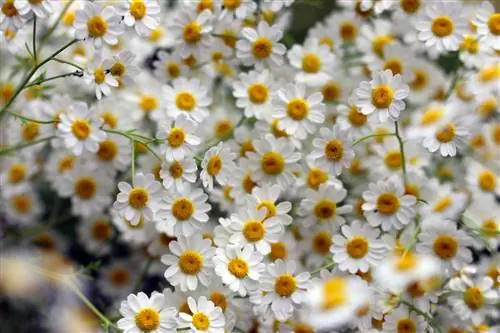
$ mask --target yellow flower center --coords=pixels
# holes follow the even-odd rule
[[[340,85],[336,82],[330,82],[326,84],[325,84],[322,89],[322,94],[325,102],[335,102],[341,97],[342,91]]]
[[[251,175],[250,174],[246,174],[242,182],[242,186],[246,193],[250,194],[255,186],[258,185],[251,179]]]
[[[323,199],[318,201],[315,205],[313,210],[315,215],[318,219],[323,220],[329,219],[335,216],[336,214],[336,204],[335,202],[328,199]]]
[[[275,137],[279,138],[282,137],[288,137],[288,133],[285,132],[287,131],[281,130],[278,126],[279,122],[278,119],[274,119],[271,125],[271,131]]]
[[[122,286],[127,284],[130,280],[130,275],[128,271],[122,268],[116,268],[109,273],[109,278],[112,284],[116,286]]]
[[[67,26],[72,26],[76,17],[75,11],[73,10],[68,10],[64,15],[62,19],[63,24]]]
[[[104,69],[100,67],[99,67],[95,69],[94,74],[94,79],[97,84],[101,84],[105,82],[106,77],[104,76],[106,75]]]
[[[255,57],[259,59],[263,59],[267,58],[271,55],[273,46],[272,42],[268,39],[264,37],[260,37],[253,43],[252,48],[252,53]]]
[[[417,327],[414,321],[411,319],[407,317],[406,317],[398,320],[397,325],[397,333],[415,333],[417,328]]]
[[[240,156],[242,157],[246,156],[246,153],[249,152],[254,152],[256,151],[251,140],[248,140],[241,143],[240,148]]]
[[[486,169],[481,172],[478,176],[478,182],[480,186],[483,191],[490,192],[494,191],[497,186],[497,176],[490,170]]]
[[[434,253],[442,259],[448,260],[455,257],[457,252],[458,245],[457,241],[453,236],[447,235],[440,235],[433,241],[433,249]]]
[[[329,280],[323,284],[323,297],[322,308],[326,310],[330,309],[334,309],[341,306],[345,304],[348,300],[347,286],[345,281],[340,278],[336,277]]]
[[[322,45],[326,45],[327,46],[331,49],[334,47],[335,43],[333,39],[331,37],[327,36],[324,36],[319,39],[319,43]]]
[[[167,139],[167,141],[170,147],[177,148],[181,146],[185,141],[186,137],[186,135],[183,129],[181,128],[172,128],[168,134]]]
[[[76,157],[73,155],[68,155],[59,160],[58,167],[58,172],[61,173],[72,170],[74,166],[74,164]]]
[[[17,212],[21,214],[26,214],[30,212],[32,208],[32,202],[31,197],[23,194],[19,195],[15,195],[10,199],[11,203],[11,205],[15,210]]]
[[[177,179],[183,176],[183,168],[182,164],[178,161],[174,161],[169,168],[169,174],[173,177],[171,178]]]
[[[297,121],[303,120],[308,115],[309,111],[309,107],[307,103],[304,99],[300,98],[297,98],[290,100],[287,105],[287,112],[289,116],[293,119]]]
[[[500,13],[495,13],[491,15],[488,20],[488,26],[489,30],[492,34],[496,36],[500,35]]]
[[[248,264],[243,260],[239,258],[233,258],[228,264],[228,268],[229,272],[238,278],[241,279],[245,278],[248,274]]]
[[[361,127],[365,125],[367,121],[367,116],[358,111],[358,109],[354,106],[352,106],[350,110],[348,115],[348,119],[351,125],[355,127]]]
[[[454,124],[450,123],[439,129],[435,134],[435,138],[439,141],[443,143],[447,143],[451,141],[455,138],[456,134],[456,127]]]
[[[14,93],[14,87],[13,85],[9,83],[4,83],[6,84],[0,84],[0,104],[4,104],[11,99]]]
[[[118,61],[119,62],[114,63],[110,70],[110,73],[114,76],[120,77],[124,75],[126,71],[126,69],[125,65]]]
[[[304,323],[297,323],[294,328],[293,331],[296,333],[313,333],[316,331],[311,326]]]
[[[329,253],[331,245],[332,245],[332,237],[329,233],[324,231],[320,231],[315,234],[312,240],[312,247],[315,252],[321,255],[326,255]]]
[[[500,78],[500,65],[490,65],[492,66],[487,66],[481,69],[479,73],[479,77],[482,82],[489,82],[494,80]]]
[[[215,133],[216,137],[220,139],[223,138],[227,137],[231,132],[233,128],[233,124],[231,120],[221,119],[223,120],[218,121],[215,126]]]
[[[107,31],[107,22],[100,16],[92,16],[87,22],[87,26],[88,34],[92,37],[96,38],[97,37],[101,37],[105,35]]]
[[[434,34],[435,35],[442,38],[451,35],[454,29],[454,23],[452,19],[450,17],[446,16],[439,16],[435,18],[434,18],[432,22],[431,29]]]
[[[118,153],[118,145],[112,140],[108,139],[99,143],[99,148],[96,154],[99,159],[103,161],[110,161],[114,160],[114,159]]]
[[[383,57],[384,53],[384,49],[386,45],[390,44],[394,41],[394,37],[389,35],[380,35],[375,37],[372,43],[372,49],[374,53],[381,57]]]
[[[247,90],[248,96],[251,102],[255,104],[261,104],[265,103],[268,99],[269,94],[267,85],[260,83],[255,83],[250,86]]]
[[[106,125],[107,125],[112,129],[117,127],[118,120],[116,116],[113,113],[109,112],[103,112],[101,115],[101,117]]]
[[[340,35],[343,41],[347,42],[351,42],[352,41],[357,37],[358,33],[358,29],[356,25],[351,22],[347,21],[345,21],[340,24]]]
[[[232,202],[234,201],[234,198],[233,198],[231,193],[234,187],[227,185],[225,187],[224,185],[223,192],[224,198],[229,201]]]
[[[275,281],[275,284],[274,289],[277,294],[282,297],[289,297],[294,293],[297,288],[297,283],[295,277],[289,274],[283,274],[285,275],[278,276]]]
[[[447,196],[437,201],[433,209],[434,212],[443,212],[452,204],[452,200],[451,197]]]
[[[180,76],[181,72],[180,66],[176,63],[169,63],[167,66],[167,72],[171,78],[176,78]]]
[[[192,317],[192,321],[193,325],[197,330],[206,331],[209,329],[210,324],[210,320],[208,316],[201,312],[197,312],[199,313],[195,313]]]
[[[384,70],[386,70],[388,69],[392,71],[393,75],[400,74],[402,74],[403,70],[403,65],[402,61],[398,58],[391,58],[386,61],[384,66]]]
[[[310,53],[304,56],[302,60],[302,70],[307,73],[318,73],[321,68],[321,60],[316,54]]]
[[[344,153],[344,149],[343,144],[340,140],[336,139],[334,139],[330,141],[325,145],[325,150],[324,152],[327,158],[333,161],[337,162],[341,160],[342,160]]]
[[[395,269],[401,272],[405,272],[413,269],[417,266],[418,262],[417,258],[412,252],[408,252],[407,254],[396,258],[395,261]]]
[[[497,109],[498,105],[497,99],[493,97],[489,98],[488,98],[479,106],[478,111],[482,116],[487,117],[494,114],[495,110]]]
[[[389,151],[386,155],[384,159],[385,164],[389,169],[393,170],[397,170],[401,168],[402,163],[402,159],[401,154],[399,150],[392,150],[394,151]]]
[[[176,200],[175,200],[172,206],[172,213],[174,217],[178,220],[183,221],[187,220],[191,217],[194,212],[194,208],[195,208],[193,203],[190,199],[186,198],[181,198]]]
[[[207,9],[211,11],[213,11],[213,1],[211,0],[200,0],[198,3],[196,8],[198,13],[200,13],[205,10]]]
[[[93,238],[96,240],[101,241],[105,241],[109,239],[112,233],[112,229],[109,223],[105,220],[100,220],[95,222],[92,226],[92,230],[91,230]]]
[[[202,255],[198,252],[193,250],[187,250],[179,256],[178,264],[183,273],[189,275],[195,275],[200,272],[203,267],[203,259]]]
[[[264,154],[261,159],[261,167],[264,172],[269,175],[277,175],[281,173],[284,169],[285,165],[285,161],[283,156],[279,153],[277,152],[271,151]]]
[[[359,259],[364,257],[368,252],[369,245],[367,240],[365,237],[361,236],[356,236],[349,240],[346,244],[346,251],[351,258]]]
[[[238,39],[237,37],[238,35],[235,31],[231,30],[225,30],[221,35],[221,37],[220,37],[223,41],[225,45],[231,48],[234,48]]]
[[[473,310],[477,310],[482,307],[485,301],[484,296],[480,288],[475,287],[471,287],[466,290],[464,294],[464,301],[469,308]]]
[[[7,1],[3,4],[1,9],[3,14],[8,17],[12,17],[18,15],[18,13],[17,9],[14,4],[14,0],[5,0]]]
[[[400,3],[400,5],[403,11],[409,14],[413,14],[417,12],[421,5],[420,0],[401,0]]]
[[[390,106],[394,99],[394,92],[392,88],[390,86],[386,85],[380,85],[372,90],[371,97],[372,103],[375,107],[383,109],[387,108]]]
[[[257,221],[251,220],[247,222],[243,228],[242,232],[246,239],[248,241],[253,243],[254,242],[260,241],[264,237],[265,233],[265,229],[263,223],[259,221]]]
[[[131,206],[136,209],[143,209],[147,204],[149,199],[149,195],[146,189],[138,187],[139,188],[134,188],[130,191],[128,199],[129,201],[130,206]]]
[[[410,88],[415,91],[420,91],[424,89],[427,85],[428,81],[429,82],[427,73],[425,71],[417,69],[413,69],[414,79],[409,84]]]
[[[87,139],[88,138],[90,134],[92,129],[91,126],[87,120],[79,118],[77,118],[73,123],[71,126],[71,130],[74,135],[77,139],[82,141]]]
[[[24,164],[20,163],[14,163],[11,167],[9,171],[8,178],[9,182],[13,184],[16,184],[24,180],[26,176],[26,167]]]
[[[211,294],[210,299],[214,304],[217,308],[217,306],[219,307],[224,311],[226,310],[228,305],[228,301],[226,297],[223,293],[216,291],[215,291]]]
[[[29,142],[30,141],[34,140],[39,134],[39,124],[34,122],[26,122],[22,127],[22,133],[21,133],[24,140]]]
[[[417,281],[415,282],[410,283],[406,289],[406,292],[413,298],[418,298],[424,295],[426,291],[424,287],[420,282]]]
[[[486,237],[490,237],[492,238],[497,236],[498,231],[499,227],[493,218],[492,218],[484,221],[483,220],[482,227],[482,231],[481,229],[482,234]]]
[[[326,182],[328,180],[329,176],[327,172],[325,172],[319,168],[314,168],[309,171],[307,179],[308,186],[313,189],[317,190],[321,184]]]
[[[276,261],[274,260],[280,259],[285,260],[287,257],[287,249],[286,245],[283,242],[279,241],[281,242],[271,243],[271,251],[269,255],[270,255],[271,260]]]
[[[158,108],[159,104],[159,103],[158,99],[154,96],[150,95],[145,95],[141,97],[139,102],[139,106],[144,112],[148,113]]]
[[[353,210],[356,215],[360,217],[364,217],[364,212],[362,208],[362,205],[366,202],[362,199],[358,199],[354,202],[353,206]]]
[[[183,35],[184,41],[188,44],[194,44],[198,43],[201,39],[202,35],[201,33],[202,31],[202,27],[196,22],[190,22],[184,27],[183,31]]]
[[[442,118],[443,114],[443,110],[441,108],[437,107],[432,107],[427,109],[420,119],[420,124],[423,125],[429,125],[435,123]]]
[[[241,4],[241,0],[224,0],[224,7],[228,9],[233,10],[237,9]]]
[[[470,53],[471,54],[476,54],[479,50],[479,44],[477,40],[474,36],[470,35],[466,35],[463,42],[460,46],[461,49]]]
[[[267,219],[276,215],[277,210],[276,206],[272,201],[264,200],[258,204],[257,209],[260,210],[261,208],[265,208],[266,210],[266,215],[265,219]]]
[[[189,68],[193,68],[198,62],[198,61],[194,55],[192,54],[188,57],[182,60],[182,63],[189,67]]]
[[[151,308],[143,308],[138,312],[136,313],[135,318],[135,324],[141,331],[146,332],[152,331],[157,329],[160,325],[160,317],[159,312]]]
[[[196,98],[192,93],[188,92],[181,92],[177,94],[176,99],[176,106],[183,111],[188,112],[192,111],[195,108],[196,104]]]
[[[134,0],[130,5],[130,14],[137,20],[141,20],[146,14],[146,6],[143,1],[144,0]]]
[[[212,176],[216,176],[221,170],[223,165],[222,164],[222,160],[219,155],[213,155],[208,162],[207,166],[207,170],[208,174]]]
[[[406,184],[405,187],[405,194],[410,195],[412,195],[419,199],[420,196],[420,190],[419,185],[415,184]]]
[[[400,207],[400,199],[395,195],[391,193],[381,193],[377,199],[376,207],[378,212],[383,215],[392,215],[396,213],[399,209]]]
[[[97,184],[95,180],[91,177],[85,176],[76,180],[74,184],[74,190],[75,194],[81,198],[81,199],[88,200],[94,197],[96,193],[97,189]]]

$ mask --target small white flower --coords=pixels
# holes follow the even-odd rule
[[[136,55],[129,51],[123,51],[111,59],[109,59],[104,61],[103,66],[105,69],[109,70],[110,74],[118,81],[118,86],[120,88],[133,85],[136,77],[140,74],[140,70],[137,66],[133,65]]]
[[[162,263],[168,267],[164,275],[168,282],[174,286],[178,286],[183,291],[189,290],[193,291],[198,289],[198,280],[205,288],[210,283],[213,267],[212,258],[215,253],[215,248],[211,247],[211,241],[207,239],[202,239],[200,234],[195,234],[189,237],[179,236],[176,241],[170,241],[169,248],[172,254],[163,255],[161,258]]]
[[[2,30],[2,35],[5,31],[9,31],[16,32],[25,25],[25,19],[19,11],[19,5],[13,0],[0,0],[0,30]]]
[[[2,207],[5,211],[8,218],[20,223],[22,225],[29,225],[38,220],[39,217],[42,212],[42,205],[37,195],[29,188],[27,188],[23,191],[18,191],[14,193],[11,193],[2,199]]]
[[[210,191],[213,189],[214,179],[221,185],[225,185],[229,182],[229,178],[232,170],[235,168],[234,161],[236,154],[231,151],[228,146],[221,142],[217,146],[210,148],[205,154],[201,164],[202,170],[200,176],[200,178],[205,188]]]
[[[389,314],[384,317],[384,321],[383,326],[384,332],[392,332],[396,333],[400,332],[402,327],[406,327],[415,333],[422,333],[426,332],[427,324],[424,318],[409,309],[404,305],[400,305],[400,306]]]
[[[92,155],[92,160],[98,167],[103,169],[110,175],[114,177],[117,171],[125,171],[130,164],[131,158],[131,145],[129,139],[116,135],[110,135],[104,140],[99,143],[99,147],[96,153]]]
[[[47,18],[51,14],[52,14],[54,10],[51,3],[51,0],[32,1],[28,0],[15,0],[15,4],[20,14],[26,17],[29,17],[31,13],[35,15],[39,18],[43,19]]]
[[[208,300],[205,296],[200,296],[197,303],[193,297],[188,297],[187,302],[191,315],[180,311],[179,315],[178,324],[179,328],[189,328],[191,333],[224,333],[225,324],[226,324],[225,318],[220,307],[216,307],[212,301]]]
[[[161,184],[155,180],[154,175],[138,173],[135,177],[135,181],[133,186],[125,182],[118,183],[118,187],[120,191],[113,206],[121,215],[133,225],[139,224],[140,219],[144,218],[146,222],[153,221],[155,212],[158,208],[156,207],[162,188]]]
[[[275,85],[273,78],[269,70],[264,70],[260,72],[256,71],[251,71],[248,73],[241,72],[239,76],[239,80],[233,84],[233,95],[236,99],[236,104],[239,108],[243,108],[246,117],[255,117],[258,119],[264,119],[270,122],[272,119],[272,107],[271,103],[273,98]]]
[[[183,159],[169,161],[169,160],[163,161],[160,172],[160,176],[163,181],[163,186],[167,189],[173,186],[178,190],[182,190],[184,186],[191,186],[187,183],[194,184],[197,179],[197,166],[194,159],[191,157],[187,157]]]
[[[450,120],[448,116],[435,124],[430,130],[423,133],[422,145],[428,150],[433,153],[439,150],[440,155],[444,157],[451,156],[451,157],[455,156],[457,152],[457,148],[464,148],[467,144],[466,140],[470,134],[469,130],[464,125],[464,120],[460,118],[454,117]]]
[[[80,241],[88,252],[96,256],[105,255],[109,253],[111,249],[111,240],[115,233],[108,216],[102,215],[98,215],[91,218],[84,219],[77,227],[78,237]]]
[[[100,100],[103,95],[107,96],[111,95],[111,87],[118,87],[119,83],[111,74],[102,62],[100,56],[96,54],[92,63],[85,72],[84,77],[86,83],[92,86],[98,100]]]
[[[273,186],[254,187],[251,193],[251,196],[247,199],[251,202],[245,203],[249,206],[253,204],[259,211],[262,207],[266,209],[266,216],[265,221],[269,221],[269,219],[277,220],[279,224],[285,227],[292,223],[292,218],[289,214],[292,208],[292,204],[288,201],[282,201],[278,203],[278,200],[282,191],[278,185],[271,185]]]
[[[160,10],[160,6],[157,0],[126,0],[128,2],[122,3],[118,6],[117,11],[123,18],[124,24],[130,27],[134,27],[135,31],[141,36],[149,36],[150,33],[155,30],[158,25]]]
[[[500,179],[499,175],[495,173],[493,169],[484,166],[470,159],[467,164],[468,165],[467,170],[466,180],[469,185],[474,191],[478,191],[482,193],[489,194],[493,194],[500,195]]]
[[[157,53],[158,60],[153,61],[154,72],[157,77],[168,82],[187,75],[188,70],[187,66],[183,62],[178,51],[174,51],[171,53],[162,50]]]
[[[487,47],[491,47],[500,51],[500,15],[489,1],[484,1],[481,5],[477,10],[475,19],[473,22],[477,29],[476,31],[479,38],[480,43]]]
[[[209,116],[208,107],[212,103],[212,99],[207,96],[208,88],[203,86],[199,79],[187,79],[182,77],[173,81],[171,86],[169,85],[165,86],[163,90],[165,97],[167,111],[167,115],[175,119],[181,114],[185,114],[190,120],[200,123]]]
[[[164,142],[160,145],[160,149],[164,155],[166,160],[169,161],[180,160],[194,155],[196,147],[200,144],[201,140],[195,133],[198,127],[196,123],[183,114],[181,114],[176,118],[169,118],[164,122],[160,126],[157,133],[156,138]]]
[[[204,10],[199,14],[194,10],[184,9],[179,11],[175,21],[172,25],[172,29],[180,48],[180,56],[185,59],[192,55],[193,56],[198,59],[202,54],[202,50],[206,50],[210,48],[212,37],[210,34],[213,29],[213,14],[208,10]]]
[[[224,9],[221,14],[222,18],[226,15],[234,15],[238,19],[244,19],[249,16],[255,12],[257,8],[257,4],[252,1],[246,1],[236,0],[238,1],[230,0],[216,0],[215,2],[220,6],[224,5]]]

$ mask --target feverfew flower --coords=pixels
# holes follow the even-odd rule
[[[210,48],[212,37],[210,34],[213,28],[212,22],[213,16],[209,10],[203,10],[199,15],[196,11],[185,9],[179,11],[175,21],[172,27],[180,48],[180,56],[185,59],[191,56],[198,58],[202,55],[202,50],[206,50]]]
[[[20,14],[26,17],[29,17],[34,14],[39,18],[44,19],[48,17],[54,11],[50,0],[40,0],[36,1],[24,0],[15,0],[15,4]]]
[[[185,114],[181,114],[174,118],[169,118],[161,124],[156,134],[156,138],[163,141],[160,145],[160,149],[167,161],[181,160],[182,159],[193,156],[197,147],[201,142],[200,138],[195,133],[198,127],[196,123],[188,118]]]
[[[19,5],[13,0],[0,0],[0,28],[3,32],[2,33],[9,31],[16,32],[25,25],[25,19],[19,11]]]
[[[236,155],[229,147],[222,142],[221,142],[216,146],[211,148],[206,152],[202,162],[201,163],[202,170],[200,176],[200,178],[205,188],[210,191],[213,189],[214,179],[221,185],[225,185],[228,183],[231,172],[235,167],[234,162]]]
[[[476,28],[476,32],[479,38],[480,43],[486,47],[491,47],[500,51],[500,15],[489,1],[484,1],[481,5],[476,12],[476,16],[473,22]]]
[[[236,106],[244,109],[246,118],[254,116],[258,119],[264,119],[269,122],[272,121],[273,115],[271,102],[273,98],[275,84],[271,73],[267,69],[260,72],[256,71],[251,71],[247,73],[241,73],[239,76],[239,80],[233,83],[233,95],[236,99]]]
[[[167,160],[162,163],[160,172],[160,176],[163,181],[163,186],[167,189],[173,186],[176,190],[182,190],[184,186],[191,186],[188,184],[194,184],[197,179],[197,172],[198,168],[193,157],[187,157],[179,160],[173,160],[171,161]]]
[[[190,120],[200,123],[209,116],[208,107],[212,102],[211,98],[207,96],[208,91],[207,87],[203,87],[199,79],[187,79],[183,77],[173,81],[172,86],[168,85],[163,88],[166,103],[167,115],[175,119],[181,114],[185,114]]]
[[[117,9],[117,11],[123,18],[124,24],[130,27],[134,27],[135,31],[142,36],[148,36],[155,30],[158,25],[160,10],[160,6],[157,0],[128,0],[124,3],[121,3]]]
[[[100,56],[96,54],[92,63],[85,72],[84,77],[87,84],[91,85],[95,93],[98,100],[100,100],[103,96],[107,96],[111,95],[111,87],[118,87],[119,83],[108,70],[102,62]]]
[[[183,312],[179,313],[178,325],[180,329],[185,328],[189,328],[192,333],[224,333],[225,323],[225,318],[220,307],[216,307],[214,303],[206,298],[205,296],[200,296],[197,302],[193,297],[188,297],[187,300],[188,307],[190,314]]]

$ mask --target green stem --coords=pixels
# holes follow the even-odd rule
[[[393,124],[395,124],[395,135],[399,143],[401,158],[403,173],[403,178],[405,187],[408,183],[407,174],[406,161],[403,141],[400,135],[398,122],[397,121]]]
[[[101,128],[103,131],[123,136],[134,142],[138,142],[144,145],[149,152],[153,155],[161,162],[163,162],[162,158],[152,149],[148,145],[157,141],[156,139],[147,137],[141,135],[135,134],[130,131],[122,132],[124,131],[115,130],[111,129]]]
[[[427,204],[429,204],[428,201],[424,200],[426,199],[421,198],[417,198],[417,201]]]
[[[35,80],[35,81],[30,83],[24,86],[26,87],[23,88],[28,88],[30,87],[39,85],[43,83],[61,78],[73,76],[82,77],[84,73],[78,70],[76,71],[67,73],[54,76],[39,80]]]
[[[332,261],[333,262],[330,262],[310,272],[311,275],[314,275],[318,273],[323,269],[327,269],[334,266],[336,263]]]
[[[437,332],[442,333],[442,331],[440,327],[436,324],[433,318],[425,312],[424,312],[416,307],[412,304],[404,300],[400,300],[400,303],[406,305],[409,309],[413,311],[419,315],[425,318],[425,319],[429,324],[432,328],[434,328]]]
[[[80,40],[74,39],[56,51],[54,53],[39,64],[36,65],[30,72],[23,81],[18,87],[13,95],[5,105],[0,111],[0,119],[4,113],[12,104],[17,97],[29,82],[33,76],[39,69],[66,49]]]
[[[131,159],[131,164],[132,182],[132,186],[134,186],[135,182],[135,140],[133,139],[131,139],[132,150]]]
[[[404,250],[402,257],[405,257],[408,253],[408,252],[412,250],[412,249],[416,243],[419,235],[421,231],[421,227],[422,226],[418,225],[414,232],[410,241],[408,245]]]
[[[368,139],[376,137],[393,136],[397,134],[393,133],[374,133],[376,134],[371,134],[360,138],[354,141],[351,146],[353,146],[353,147],[362,142]]]
[[[459,76],[459,71],[458,69],[454,71],[454,77],[453,77],[451,85],[447,92],[445,96],[445,100],[448,100],[451,95],[455,89],[457,84],[459,80],[460,74]]]
[[[37,123],[42,124],[48,124],[57,123],[60,121],[56,120],[52,120],[44,121],[35,119],[21,115],[17,113],[6,110],[6,112],[15,117],[17,117],[25,121]]]
[[[33,34],[32,38],[33,50],[33,55],[35,67],[37,64],[37,56],[36,39],[37,19],[36,14],[35,16],[34,14],[33,27]]]
[[[63,60],[58,58],[54,58],[53,61],[54,61],[65,64],[72,66],[78,69],[83,72],[84,70],[84,68],[76,64],[69,61]]]
[[[141,286],[149,271],[149,269],[151,266],[154,260],[151,256],[146,263],[135,285],[133,290],[137,292],[141,290],[139,289]]]
[[[52,139],[56,138],[56,136],[51,136],[43,138],[37,140],[20,144],[10,147],[5,148],[1,150],[0,151],[0,156],[2,156],[8,154],[8,153],[23,149],[27,147],[35,145],[42,142],[48,141]]]

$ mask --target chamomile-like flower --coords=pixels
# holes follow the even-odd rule
[[[192,55],[198,59],[202,53],[202,50],[209,49],[212,38],[210,34],[213,28],[213,14],[208,10],[203,10],[199,15],[196,11],[190,10],[180,10],[172,27],[180,48],[180,56],[185,59]]]
[[[174,51],[170,53],[162,50],[157,53],[158,60],[153,61],[154,73],[157,77],[169,82],[187,74],[188,70],[187,67],[183,62],[178,51]]]
[[[115,233],[108,216],[102,215],[98,215],[81,221],[77,229],[79,238],[85,249],[90,253],[97,255],[105,255],[109,253],[111,248],[111,240]]]
[[[135,177],[135,182],[131,185],[125,182],[121,182],[117,185],[120,191],[113,206],[121,215],[133,225],[137,225],[142,217],[147,222],[154,220],[154,214],[158,207],[156,207],[162,188],[161,184],[155,180],[154,174],[146,174],[138,173]]]
[[[47,18],[51,14],[52,14],[54,10],[52,5],[51,0],[40,0],[36,1],[22,0],[15,0],[15,4],[20,14],[26,17],[30,17],[30,16],[34,15],[39,18],[43,19]]]
[[[201,142],[200,138],[195,133],[198,127],[196,123],[188,118],[185,114],[181,114],[176,118],[168,118],[159,128],[156,137],[164,142],[160,145],[160,149],[164,155],[166,160],[169,161],[180,160],[194,155],[196,148]]]
[[[241,73],[239,76],[239,80],[233,84],[233,94],[236,99],[236,105],[239,107],[244,109],[246,118],[254,116],[258,119],[264,119],[268,121],[272,121],[272,107],[271,103],[274,93],[273,91],[275,86],[271,73],[267,69],[260,72],[256,71],[251,71],[248,73]]]
[[[10,193],[6,197],[4,193],[4,196],[2,205],[2,209],[6,209],[5,210],[7,217],[13,221],[18,222],[21,224],[28,225],[37,220],[37,219],[42,212],[42,206],[40,200],[37,195],[33,192],[27,188],[23,191],[19,191],[14,193]]]
[[[390,69],[373,73],[373,78],[371,82],[362,81],[354,93],[356,97],[356,105],[361,113],[369,116],[369,120],[374,123],[378,122],[383,123],[390,119],[395,121],[399,119],[401,113],[406,107],[406,103],[402,100],[409,96],[409,87],[402,80],[401,75],[398,74],[394,75]]]
[[[249,16],[254,13],[257,8],[257,4],[252,1],[228,0],[216,0],[215,2],[219,4],[225,6],[221,14],[222,18],[226,15],[234,15],[238,19],[243,19]]]
[[[129,51],[122,51],[111,59],[105,60],[103,64],[104,68],[108,69],[110,73],[118,82],[118,87],[121,88],[127,86],[131,86],[135,82],[135,78],[140,74],[140,70],[137,66],[133,65],[136,55]]]
[[[25,18],[23,16],[19,11],[19,5],[13,0],[0,0],[0,29],[4,31],[11,31],[15,32],[24,26],[25,22]]]
[[[199,79],[187,79],[183,77],[173,81],[171,86],[169,85],[165,86],[163,91],[165,96],[166,101],[167,115],[173,118],[177,118],[180,114],[184,114],[191,120],[200,123],[209,116],[208,107],[212,102],[211,98],[207,96],[208,89],[202,85]]]
[[[489,193],[494,194],[500,195],[500,177],[493,170],[482,165],[474,161],[469,161],[467,171],[466,181],[473,190],[478,191],[489,194]]]
[[[120,4],[116,11],[123,17],[123,23],[130,27],[134,27],[135,31],[141,36],[148,36],[159,25],[160,4],[155,0],[128,0],[125,2]]]
[[[209,191],[213,189],[214,179],[221,185],[226,185],[229,181],[229,177],[231,172],[235,166],[234,161],[236,154],[231,151],[229,147],[222,142],[221,142],[216,146],[211,148],[206,152],[202,162],[201,163],[202,170],[200,176],[203,186],[209,190]]]
[[[187,157],[183,159],[169,161],[169,160],[164,161],[161,167],[160,176],[163,181],[163,186],[167,189],[173,186],[176,190],[182,190],[184,186],[189,186],[189,184],[194,184],[197,179],[197,166],[194,159],[191,157]]]
[[[276,220],[284,227],[290,225],[292,222],[292,217],[288,214],[292,208],[291,202],[286,201],[277,202],[282,192],[278,185],[271,186],[254,187],[251,192],[252,195],[248,198],[250,202],[246,205],[254,205],[259,211],[262,207],[266,209],[266,216],[265,221],[272,219]]]
[[[465,121],[463,119],[456,117],[446,117],[434,125],[430,130],[423,133],[422,145],[428,150],[433,153],[439,151],[440,155],[444,157],[450,156],[452,157],[456,155],[457,149],[465,147],[467,143],[466,140],[470,134],[469,130],[464,125]]]
[[[121,136],[115,135],[110,135],[104,140],[100,142],[98,150],[92,155],[92,161],[98,165],[98,167],[104,169],[110,176],[115,176],[116,172],[126,170],[130,163],[131,151],[131,146],[129,140]]]
[[[198,280],[203,286],[207,286],[210,282],[213,268],[212,258],[215,253],[215,248],[211,247],[211,241],[206,239],[202,239],[201,235],[196,234],[189,237],[179,236],[176,241],[170,242],[169,247],[172,254],[163,255],[161,259],[163,264],[168,267],[164,275],[171,285],[178,286],[183,291],[189,290],[193,291],[198,289]]]
[[[225,318],[221,308],[215,306],[215,304],[204,296],[200,296],[197,302],[193,297],[188,297],[187,302],[190,314],[183,312],[179,313],[178,324],[179,328],[189,328],[192,333],[224,333],[225,323]]]
[[[306,95],[306,89],[304,85],[300,83],[298,84],[289,84],[285,88],[281,88],[277,93],[273,103],[274,110],[273,117],[279,120],[278,128],[284,131],[300,140],[304,139],[315,131],[317,124],[321,124],[325,121],[324,112],[325,107],[322,102],[323,98],[321,93],[317,92],[310,95]]]
[[[384,321],[383,326],[384,331],[389,332],[399,333],[403,330],[410,330],[416,333],[425,333],[427,326],[425,319],[421,316],[412,311],[404,306],[400,306],[395,310],[391,312],[391,313],[384,317]]]
[[[473,22],[476,28],[477,34],[481,43],[485,46],[490,46],[495,49],[500,50],[500,46],[498,46],[500,43],[500,13],[494,9],[493,5],[489,1],[484,1],[481,5],[477,10],[475,19]]]

